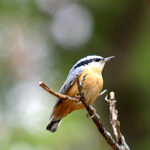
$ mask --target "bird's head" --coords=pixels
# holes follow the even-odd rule
[[[91,67],[99,69],[101,71],[102,71],[106,62],[111,60],[116,56],[112,56],[104,58],[102,56],[94,55],[90,55],[88,56],[87,56],[79,60],[74,66],[74,68],[82,67],[83,69],[86,68]]]

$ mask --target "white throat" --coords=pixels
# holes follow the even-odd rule
[[[102,71],[104,67],[105,63],[105,62],[100,63],[102,62],[93,62],[89,63],[89,64],[84,66],[85,68],[90,69],[92,67],[93,68],[100,69]]]

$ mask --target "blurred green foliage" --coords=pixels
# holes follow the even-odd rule
[[[150,16],[149,1],[135,1],[125,0],[121,1],[107,0],[96,1],[86,0],[71,1],[67,0],[1,0],[0,3],[0,150],[56,150],[60,149],[62,150],[77,149],[96,150],[100,149],[107,150],[111,149],[100,135],[91,120],[85,117],[87,111],[83,110],[74,112],[64,119],[58,131],[54,134],[50,133],[45,130],[46,122],[47,124],[49,116],[56,99],[38,87],[38,81],[43,80],[54,89],[58,91],[65,80],[69,70],[75,62],[86,55],[95,54],[105,56],[103,57],[114,55],[116,56],[115,60],[106,65],[103,72],[104,80],[104,88],[115,91],[118,102],[117,107],[119,111],[119,117],[121,124],[121,129],[131,149],[140,150],[150,150],[150,118],[149,120],[150,112],[149,88],[150,78],[150,41]],[[108,106],[101,96],[94,104],[104,124],[110,131]]]

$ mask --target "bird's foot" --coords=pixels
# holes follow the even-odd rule
[[[91,119],[96,116],[96,110],[93,106],[89,107],[91,108],[91,114],[88,113],[86,116]]]

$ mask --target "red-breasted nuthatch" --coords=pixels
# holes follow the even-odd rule
[[[108,61],[115,57],[113,56],[105,58],[95,55],[90,55],[92,56],[88,56],[81,59],[73,66],[68,75],[66,80],[63,85],[60,91],[61,94],[65,94],[71,96],[77,96],[78,92],[77,84],[76,79],[76,74],[80,75],[79,76],[79,81],[81,81],[83,76],[86,74],[87,74],[86,78],[85,79],[83,87],[84,95],[85,98],[87,103],[90,105],[95,101],[102,89],[103,85],[102,71],[106,61]],[[69,100],[57,99],[57,101],[54,107],[50,117],[50,120],[46,128],[46,129],[52,131],[50,132],[55,132],[60,124],[61,120],[70,113],[75,110],[77,110],[85,108],[83,104],[81,103]],[[78,103],[80,104],[75,104]]]

